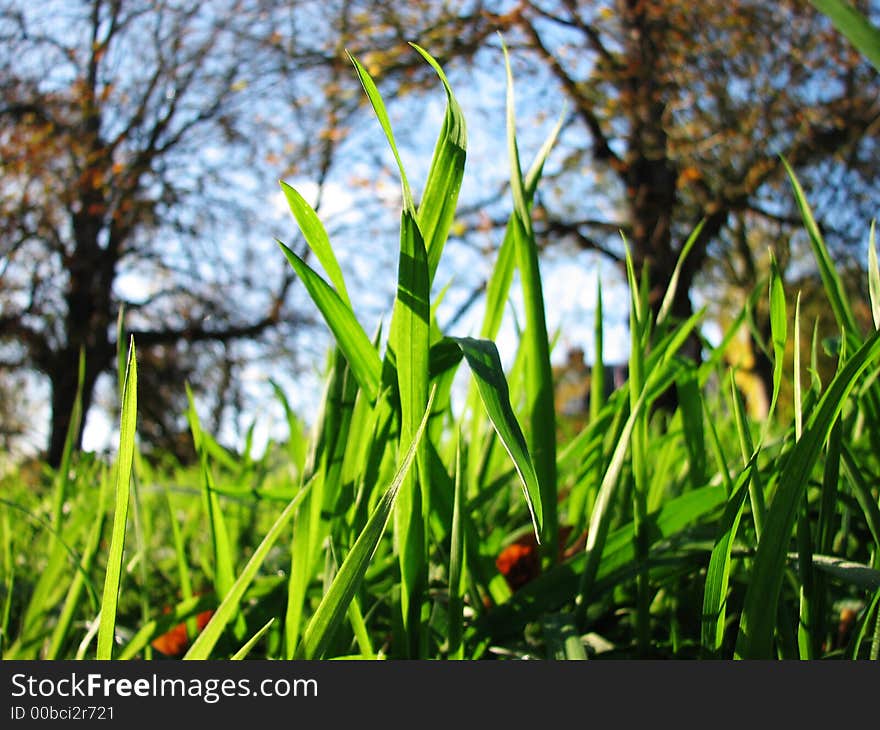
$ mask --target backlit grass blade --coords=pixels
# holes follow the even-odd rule
[[[742,658],[770,658],[772,651],[773,630],[776,621],[777,607],[783,579],[786,554],[795,519],[806,489],[809,477],[832,427],[858,378],[880,355],[880,333],[875,333],[851,358],[834,378],[807,422],[802,437],[794,447],[780,476],[778,488],[768,512],[763,536],[759,544],[746,595],[737,643],[736,656]]]
[[[878,266],[878,259],[875,235],[875,221],[872,221],[870,231],[868,257],[868,268],[869,290],[873,321],[876,329],[880,331],[880,266]]]
[[[732,546],[736,536],[746,499],[755,462],[754,456],[740,474],[733,487],[731,496],[721,520],[720,536],[713,547],[707,571],[704,591],[702,625],[702,646],[707,656],[719,658],[718,653],[721,648],[726,620],[726,609]]]
[[[550,359],[550,340],[547,329],[538,253],[520,162],[516,133],[513,77],[507,50],[503,46],[507,79],[507,137],[514,211],[514,238],[524,303],[526,324],[522,345],[525,349],[525,388],[528,395],[527,411],[528,425],[527,436],[541,493],[543,515],[542,536],[546,544],[546,557],[555,561],[558,529],[556,455],[556,424],[553,385],[554,380]]]
[[[497,348],[492,341],[470,338],[452,338],[460,347],[475,379],[487,414],[512,461],[519,476],[538,542],[543,534],[544,506],[536,472],[524,436],[511,406],[509,390]]]
[[[403,202],[401,217],[397,290],[389,333],[389,348],[395,357],[400,401],[400,449],[413,440],[428,397],[430,333],[430,274],[426,243],[419,228],[412,195],[384,103],[374,82],[361,64],[352,57],[356,70],[386,137],[399,169]],[[404,628],[410,640],[421,631],[413,632],[422,620],[414,613],[421,610],[422,587],[427,579],[425,534],[430,505],[429,471],[426,467],[425,452],[423,448],[417,453],[417,469],[404,480],[394,518],[394,526],[401,563],[401,606]]]
[[[464,659],[464,647],[462,639],[464,618],[463,613],[463,601],[465,569],[465,531],[463,527],[464,493],[463,481],[465,477],[463,462],[461,436],[459,431],[456,443],[455,474],[449,562],[448,641],[448,659]]]
[[[853,312],[843,284],[838,275],[803,190],[793,170],[785,158],[781,158],[790,179],[796,202],[804,222],[817,263],[821,278],[833,312],[843,335],[857,334],[858,330]]]
[[[184,656],[183,659],[208,659],[213,649],[229,622],[239,614],[239,604],[246,591],[253,581],[270,550],[284,530],[298,508],[301,501],[309,491],[308,486],[304,486],[286,506],[261,541],[208,622]]]
[[[253,648],[266,633],[270,628],[276,619],[273,617],[268,620],[243,646],[230,657],[230,660],[241,660],[245,659]]]
[[[351,309],[351,303],[341,269],[331,246],[328,235],[316,212],[294,188],[282,181],[280,185],[290,208],[309,247],[317,258],[342,301]]]
[[[375,401],[380,381],[381,371],[381,363],[378,353],[357,320],[351,309],[326,281],[315,272],[295,253],[279,241],[281,247],[288,261],[303,282],[313,301],[321,312],[337,343],[344,354],[359,384],[371,401]]]
[[[787,338],[787,319],[785,297],[782,279],[775,257],[771,256],[770,303],[770,313],[771,335],[774,356],[773,373],[773,391],[767,417],[765,421],[765,433],[777,403],[782,381],[784,360]]]
[[[664,323],[670,311],[675,298],[682,269],[686,258],[696,242],[705,224],[705,218],[699,222],[686,241],[679,255],[658,313],[656,323],[658,327]]]
[[[427,51],[415,44],[410,44],[436,71],[444,87],[447,97],[447,104],[444,119],[418,210],[417,222],[424,239],[428,258],[429,280],[433,281],[454,217],[465,166],[467,139],[465,119],[445,74],[437,62]]]
[[[429,418],[433,401],[433,391],[429,396],[427,407],[415,435],[390,484],[372,513],[365,527],[344,560],[306,628],[303,638],[297,649],[296,658],[305,659],[320,659],[343,618],[362,580],[384,532],[402,485],[415,459],[417,450]]]
[[[213,559],[212,563],[214,587],[218,597],[222,599],[228,592],[234,581],[234,569],[233,546],[230,540],[214,479],[209,462],[205,442],[207,435],[202,430],[191,389],[187,383],[186,389],[189,405],[188,416],[197,454],[198,454],[205,514],[208,522],[208,530]]]
[[[852,3],[845,0],[810,0],[816,9],[828,16],[837,29],[868,59],[875,69],[880,70],[880,31],[872,25],[866,17],[853,7]]]
[[[106,522],[106,506],[110,480],[104,470],[100,482],[96,518],[89,533],[79,568],[73,579],[57,622],[54,628],[45,658],[49,660],[58,659],[64,644],[68,637],[70,628],[75,614],[79,607],[82,593],[87,586],[86,576],[90,575],[97,557]]]
[[[120,422],[120,437],[116,468],[116,483],[113,528],[107,563],[97,636],[97,660],[108,660],[112,658],[118,598],[120,589],[124,546],[126,533],[137,416],[137,371],[135,346],[132,338],[129,348],[124,383]]]

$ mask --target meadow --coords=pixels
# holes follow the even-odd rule
[[[289,436],[260,454],[230,452],[202,428],[192,398],[188,414],[196,460],[190,467],[142,455],[137,438],[137,380],[137,341],[119,351],[120,437],[112,461],[72,449],[72,431],[61,467],[29,479],[19,470],[4,476],[0,501],[0,635],[3,658],[195,659],[394,658],[442,659],[729,658],[878,659],[880,652],[880,280],[872,225],[867,270],[874,329],[863,331],[794,172],[785,165],[832,316],[803,344],[799,301],[773,265],[716,346],[702,338],[703,309],[682,323],[668,317],[676,279],[656,314],[648,305],[648,280],[629,266],[631,352],[626,383],[608,396],[600,376],[592,379],[587,422],[571,434],[554,408],[551,354],[531,205],[558,126],[526,171],[519,159],[510,70],[507,121],[513,209],[488,287],[482,325],[476,337],[441,331],[433,312],[443,294],[432,285],[456,211],[467,148],[466,122],[442,69],[426,51],[413,46],[436,71],[448,102],[418,206],[396,148],[391,123],[373,79],[355,59],[353,64],[399,166],[402,195],[397,293],[386,329],[366,333],[353,310],[343,274],[321,220],[295,189],[282,185],[293,217],[309,247],[311,264],[280,241],[277,266],[292,266],[333,337],[320,411],[309,430],[288,406]],[[750,418],[723,354],[762,297],[771,311],[774,389],[767,419]],[[495,343],[510,297],[520,297],[525,315],[514,363],[506,371]],[[466,374],[468,392],[459,405],[452,388],[459,370]],[[819,351],[830,351],[836,370],[822,381]],[[593,350],[602,353],[601,289]],[[699,361],[683,354],[692,337],[703,346]],[[792,391],[790,408],[778,408],[784,382]],[[658,407],[672,391],[674,407]]]

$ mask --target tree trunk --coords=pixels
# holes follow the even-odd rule
[[[87,196],[85,210],[72,216],[73,232],[76,244],[67,266],[69,274],[68,287],[65,297],[67,310],[65,320],[66,344],[55,352],[48,372],[52,391],[52,416],[47,458],[49,464],[56,468],[60,463],[76,397],[78,375],[79,353],[85,354],[85,373],[82,396],[81,422],[74,439],[74,447],[80,448],[86,418],[93,399],[93,392],[99,374],[111,366],[114,350],[110,335],[115,316],[112,294],[117,248],[111,234],[111,244],[103,248],[98,241],[103,227],[103,201],[95,194],[92,199]]]
[[[70,425],[77,393],[78,379],[79,351],[67,348],[55,357],[56,365],[50,376],[52,409],[51,424],[47,456],[47,463],[55,469],[60,465],[67,435]],[[80,424],[74,436],[73,448],[77,449],[81,447],[86,415],[92,403],[95,384],[103,367],[97,367],[95,353],[86,353],[86,365],[83,386]]]

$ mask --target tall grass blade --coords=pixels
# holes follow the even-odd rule
[[[880,266],[878,266],[878,259],[875,235],[875,221],[872,221],[870,231],[868,255],[868,267],[869,291],[873,320],[875,329],[880,330]]]
[[[844,0],[810,0],[816,9],[828,16],[836,28],[868,59],[875,69],[880,70],[880,31],[872,25],[866,17],[853,7],[851,3]]]
[[[841,280],[836,270],[804,192],[793,170],[786,159],[781,158],[794,192],[796,202],[808,233],[812,249],[818,265],[820,275],[833,312],[843,335],[857,334],[858,330],[853,312]]]
[[[306,242],[319,261],[335,290],[346,306],[351,309],[352,305],[348,294],[341,268],[331,246],[327,232],[314,209],[307,202],[293,187],[282,181],[280,185],[289,207],[296,220]]]
[[[209,621],[185,654],[183,659],[208,659],[213,649],[229,622],[240,613],[240,602],[269,552],[297,510],[301,501],[309,492],[308,484],[300,490],[279,515],[225,595]]]
[[[402,485],[415,459],[417,450],[429,418],[434,396],[433,391],[429,396],[427,407],[418,429],[388,488],[373,511],[365,527],[353,545],[307,626],[302,640],[297,649],[296,658],[305,659],[321,658],[340,623],[363,578],[381,539]]]
[[[428,259],[429,281],[433,281],[455,214],[460,189],[465,167],[467,136],[465,119],[445,74],[435,59],[426,50],[411,42],[412,47],[429,63],[439,76],[447,96],[447,104],[443,124],[436,145],[424,191],[418,207],[417,224],[424,238]]]
[[[268,620],[243,646],[230,657],[230,660],[245,660],[252,649],[267,632],[271,627],[275,620],[274,616]]]
[[[741,617],[736,656],[742,658],[769,658],[772,650],[772,640],[783,576],[786,551],[796,516],[805,492],[810,474],[819,456],[821,449],[857,379],[880,354],[880,333],[875,333],[851,358],[834,378],[807,422],[801,439],[797,442],[783,468],[774,500],[768,512],[763,537],[759,543]]]
[[[545,558],[551,561],[556,559],[558,536],[556,453],[556,426],[552,368],[550,361],[550,340],[547,329],[538,253],[520,162],[516,132],[513,76],[507,51],[503,46],[507,79],[507,137],[514,211],[514,238],[523,295],[526,323],[523,340],[525,363],[525,389],[528,396],[527,410],[529,426],[527,436],[540,488],[543,514],[542,536],[546,545]]]
[[[344,354],[359,384],[371,402],[375,401],[379,386],[381,373],[381,363],[378,353],[357,320],[351,309],[335,291],[295,253],[282,243],[278,242],[288,261],[303,282],[313,301],[321,312],[339,347]]]
[[[726,623],[726,609],[732,548],[738,529],[755,464],[754,456],[741,472],[734,485],[721,522],[720,536],[716,541],[712,551],[707,571],[704,591],[702,625],[702,647],[707,656],[717,658],[722,646],[723,634]]]
[[[509,390],[497,349],[492,341],[469,338],[452,338],[460,347],[474,377],[487,414],[505,449],[512,460],[519,476],[535,533],[539,543],[543,534],[544,513],[543,496],[540,489],[537,475],[524,436],[511,406]]]
[[[109,661],[112,657],[118,599],[121,582],[123,555],[128,515],[137,415],[137,371],[135,346],[133,338],[130,342],[125,372],[120,422],[120,437],[117,461],[114,517],[98,626],[96,659]]]

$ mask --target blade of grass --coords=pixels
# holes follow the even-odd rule
[[[120,436],[116,470],[116,483],[114,517],[98,626],[96,659],[107,660],[112,659],[117,606],[121,582],[122,564],[128,514],[132,468],[135,445],[135,434],[137,415],[137,372],[135,347],[133,337],[130,342],[124,380],[120,425]]]
[[[771,654],[773,632],[784,572],[786,550],[796,515],[807,486],[809,476],[819,456],[821,448],[858,378],[880,354],[880,331],[865,342],[833,379],[808,421],[801,439],[797,442],[784,466],[773,502],[769,510],[762,539],[759,543],[741,617],[736,656],[743,658],[768,658]]]
[[[434,395],[433,391],[429,396],[427,407],[418,429],[388,488],[372,513],[365,527],[353,545],[307,626],[302,641],[297,648],[296,658],[303,659],[321,658],[325,649],[331,640],[359,586],[382,537],[404,480],[415,459],[417,450],[429,418]]]
[[[418,207],[417,224],[424,238],[428,261],[429,281],[433,281],[454,217],[465,166],[467,139],[465,119],[445,74],[439,64],[426,50],[411,42],[412,47],[429,63],[439,76],[447,96],[447,103],[443,124],[435,149],[422,197]]]
[[[511,406],[509,390],[497,349],[492,341],[470,338],[451,338],[459,345],[474,377],[487,414],[505,449],[510,457],[519,476],[537,540],[541,540],[544,515],[543,497],[539,487],[538,478],[524,436]]]
[[[351,310],[352,306],[347,290],[341,268],[331,246],[327,232],[315,211],[301,195],[292,187],[281,180],[280,184],[289,208],[295,218],[308,246],[318,259],[338,295],[344,304]]]
[[[741,472],[734,485],[721,520],[720,536],[713,547],[707,571],[704,590],[702,624],[702,646],[706,656],[717,658],[722,646],[724,629],[726,624],[726,609],[732,548],[740,522],[757,456],[753,456]]]
[[[868,19],[849,3],[842,0],[810,0],[814,7],[829,17],[836,28],[868,59],[875,69],[880,70],[880,32],[870,23]]]
[[[344,354],[360,386],[364,390],[371,402],[375,401],[380,381],[381,363],[378,354],[350,308],[345,303],[337,292],[289,248],[279,241],[279,245],[288,261],[303,282],[313,301],[321,312],[337,343]]]
[[[878,266],[878,260],[875,236],[875,221],[872,221],[870,230],[868,264],[869,292],[872,311],[872,316],[875,327],[875,329],[880,330],[880,266]]]
[[[818,265],[820,275],[833,312],[841,332],[846,336],[858,334],[858,328],[845,290],[828,251],[803,190],[793,170],[784,156],[782,161],[790,180],[796,202],[808,233],[812,249]]]
[[[243,646],[230,657],[230,660],[241,660],[245,659],[253,648],[266,633],[275,621],[274,617],[268,620]]]
[[[213,649],[229,622],[240,614],[239,603],[252,582],[273,545],[278,539],[297,510],[301,501],[309,492],[309,485],[305,485],[287,505],[274,522],[222,600],[209,621],[185,654],[183,659],[208,659]]]
[[[525,388],[528,395],[527,416],[529,426],[527,436],[540,489],[543,515],[542,534],[544,545],[544,562],[554,562],[557,558],[558,534],[556,452],[556,425],[552,367],[537,246],[524,184],[517,143],[513,75],[507,50],[502,41],[507,79],[507,141],[511,173],[510,177],[514,211],[514,239],[524,303],[526,324],[522,344],[525,348]]]
[[[82,592],[86,585],[85,576],[90,575],[97,557],[106,522],[106,507],[110,481],[105,471],[102,475],[100,482],[96,517],[89,534],[80,564],[80,569],[75,575],[73,579],[57,622],[54,629],[45,658],[49,660],[60,658],[60,654],[64,644],[68,637],[70,629],[75,613],[79,609]]]
[[[463,597],[466,579],[465,567],[465,532],[462,525],[462,513],[464,509],[463,482],[465,476],[463,462],[461,435],[460,430],[457,435],[456,446],[455,475],[449,558],[448,647],[447,658],[452,659],[464,659],[464,646],[462,641],[464,621],[463,608]]]

